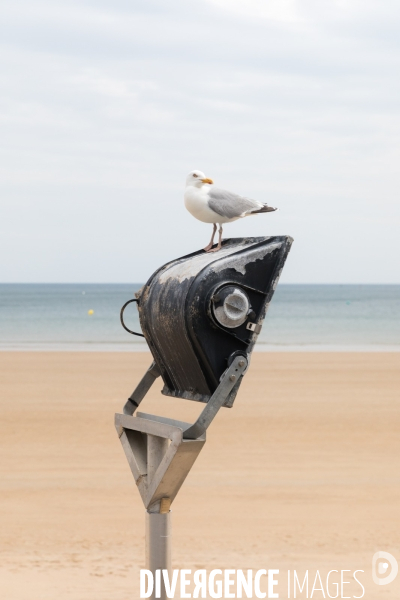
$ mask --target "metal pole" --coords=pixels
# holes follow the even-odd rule
[[[170,511],[165,512],[159,501],[152,505],[146,513],[146,568],[153,573],[154,581],[153,593],[151,599],[156,599],[167,600],[162,574],[162,570],[167,570],[169,578],[171,574],[171,524]],[[161,437],[149,434],[147,437],[147,475],[151,481],[168,448],[169,440]],[[160,579],[157,582],[156,570],[160,571],[159,575]]]
[[[158,598],[162,600],[167,600],[167,598],[163,582],[162,571],[165,568],[168,572],[169,579],[171,575],[171,512],[163,514],[157,513],[153,513],[146,511],[146,568],[152,572],[154,579],[154,588],[151,596],[151,600]],[[156,596],[157,587],[156,582],[156,570],[160,570],[160,595]]]

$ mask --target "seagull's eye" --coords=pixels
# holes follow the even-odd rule
[[[193,174],[193,177],[197,178],[198,176],[195,174]]]

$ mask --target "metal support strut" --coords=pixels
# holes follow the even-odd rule
[[[133,414],[160,373],[155,363],[152,364],[124,406],[124,414],[115,414],[115,425],[132,473],[146,509],[146,568],[151,571],[156,583],[156,570],[171,572],[171,505],[201,450],[206,440],[206,431],[234,387],[247,369],[248,363],[246,357],[240,355],[235,357],[232,363],[223,374],[218,387],[194,424],[143,413]],[[152,598],[167,599],[161,576],[160,595],[154,586]]]

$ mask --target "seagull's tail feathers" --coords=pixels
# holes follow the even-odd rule
[[[264,213],[271,212],[278,210],[277,208],[269,206],[270,205],[264,204],[262,208],[261,209],[252,211],[252,214]]]

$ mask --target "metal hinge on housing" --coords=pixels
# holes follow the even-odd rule
[[[248,366],[248,361],[246,357],[241,354],[233,357],[233,361],[224,372],[217,388],[212,395],[194,425],[184,424],[188,426],[183,432],[183,439],[198,439],[204,434],[219,410],[223,406],[232,390],[239,380],[244,374]],[[160,376],[160,372],[155,362],[153,362],[126,403],[123,410],[124,415],[132,416],[156,379]],[[118,434],[121,437],[123,433],[123,426],[117,426]]]
[[[256,333],[257,334],[259,334],[261,330],[261,325],[255,324],[257,323],[248,322],[246,326],[246,329]]]

